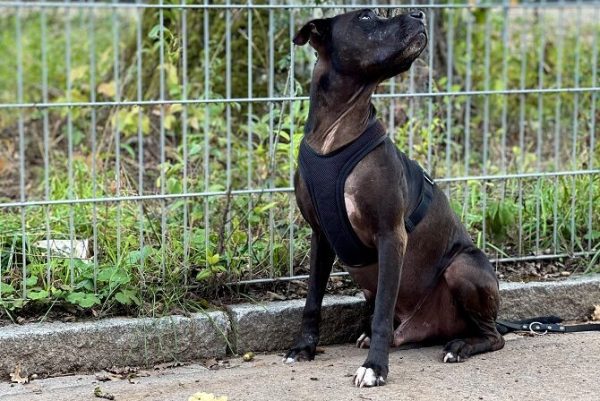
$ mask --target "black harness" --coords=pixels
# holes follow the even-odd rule
[[[363,244],[354,231],[348,218],[344,197],[344,187],[346,179],[359,161],[378,146],[392,146],[396,151],[405,168],[409,190],[416,206],[405,220],[406,231],[411,233],[426,214],[432,199],[434,182],[420,166],[398,150],[386,134],[382,125],[374,119],[365,132],[352,142],[330,153],[323,155],[314,152],[303,138],[299,151],[299,164],[301,177],[306,184],[321,227],[338,258],[347,266],[364,266],[377,261],[377,250]]]

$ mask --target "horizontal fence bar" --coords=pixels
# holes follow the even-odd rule
[[[0,2],[0,8],[14,7],[27,8],[59,8],[108,9],[137,9],[141,8],[160,9],[338,9],[342,8],[349,9],[377,8],[386,9],[410,9],[414,8],[431,9],[464,9],[468,8],[485,9],[503,8],[514,9],[526,9],[537,8],[552,9],[575,8],[585,6],[598,6],[600,2],[596,1],[573,3],[558,2],[552,3],[506,3],[500,2],[475,4],[471,3],[447,4],[411,4],[396,5],[375,3],[366,5],[362,4],[280,4],[164,4],[130,3],[83,2],[73,3],[31,1],[27,2],[17,1]]]
[[[219,196],[256,195],[272,193],[289,193],[294,191],[294,187],[282,187],[278,188],[252,189],[246,189],[226,191],[212,191],[170,194],[135,195],[127,196],[74,199],[48,200],[17,202],[1,203],[0,208],[43,206],[80,204],[93,203],[103,203],[136,201],[169,200],[211,197]],[[572,176],[589,175],[600,174],[600,169],[592,169],[590,170],[582,170],[549,172],[523,173],[477,176],[472,176],[452,177],[436,179],[436,183],[446,183],[470,181],[487,181],[517,179],[537,179],[547,177]]]
[[[136,101],[110,101],[88,102],[70,102],[10,103],[0,104],[0,110],[5,109],[34,108],[51,108],[74,107],[88,108],[95,107],[130,106],[146,106],[179,104],[183,105],[206,104],[239,103],[258,103],[275,102],[298,101],[305,101],[310,100],[308,96],[284,96],[280,97],[272,97],[205,99],[190,99],[186,100],[182,99]],[[442,97],[504,95],[543,94],[600,92],[600,87],[592,87],[565,88],[523,89],[495,90],[469,91],[441,92],[429,93],[425,92],[421,93],[415,93],[375,94],[372,98],[381,99],[388,99],[422,97]]]
[[[491,258],[489,259],[492,264],[522,262],[557,259],[569,257],[586,257],[596,254],[592,251],[583,251],[581,252],[577,252],[570,254],[566,253],[550,254],[533,255],[513,257],[495,258]],[[257,284],[261,284],[281,282],[286,282],[298,280],[305,280],[309,278],[309,275],[296,275],[294,276],[287,276],[271,278],[244,280],[226,283],[227,285],[232,286]],[[348,272],[343,271],[341,272],[335,272],[330,274],[330,277],[350,276]]]

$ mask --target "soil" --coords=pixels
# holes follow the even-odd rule
[[[575,274],[583,274],[587,267],[586,259],[570,258],[565,259],[548,260],[531,262],[500,263],[495,266],[497,276],[499,281],[518,282],[543,281],[556,281],[563,280]],[[307,280],[284,280],[268,283],[234,286],[223,289],[220,295],[219,302],[225,304],[248,302],[249,298],[258,301],[268,301],[287,300],[305,298],[307,291]],[[327,286],[327,294],[346,295],[355,295],[361,291],[349,276],[331,276]],[[296,274],[308,274],[308,271],[297,271]]]

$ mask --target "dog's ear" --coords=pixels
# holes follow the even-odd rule
[[[318,19],[312,20],[305,24],[296,34],[293,40],[293,43],[300,46],[305,44],[310,41],[310,44],[315,48],[322,46],[325,42],[325,40],[329,33],[331,22],[331,18],[327,18],[323,19]]]

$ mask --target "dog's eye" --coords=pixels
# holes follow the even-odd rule
[[[367,14],[362,14],[364,15],[359,16],[359,20],[366,21],[366,20],[370,20],[371,18],[371,16]]]

